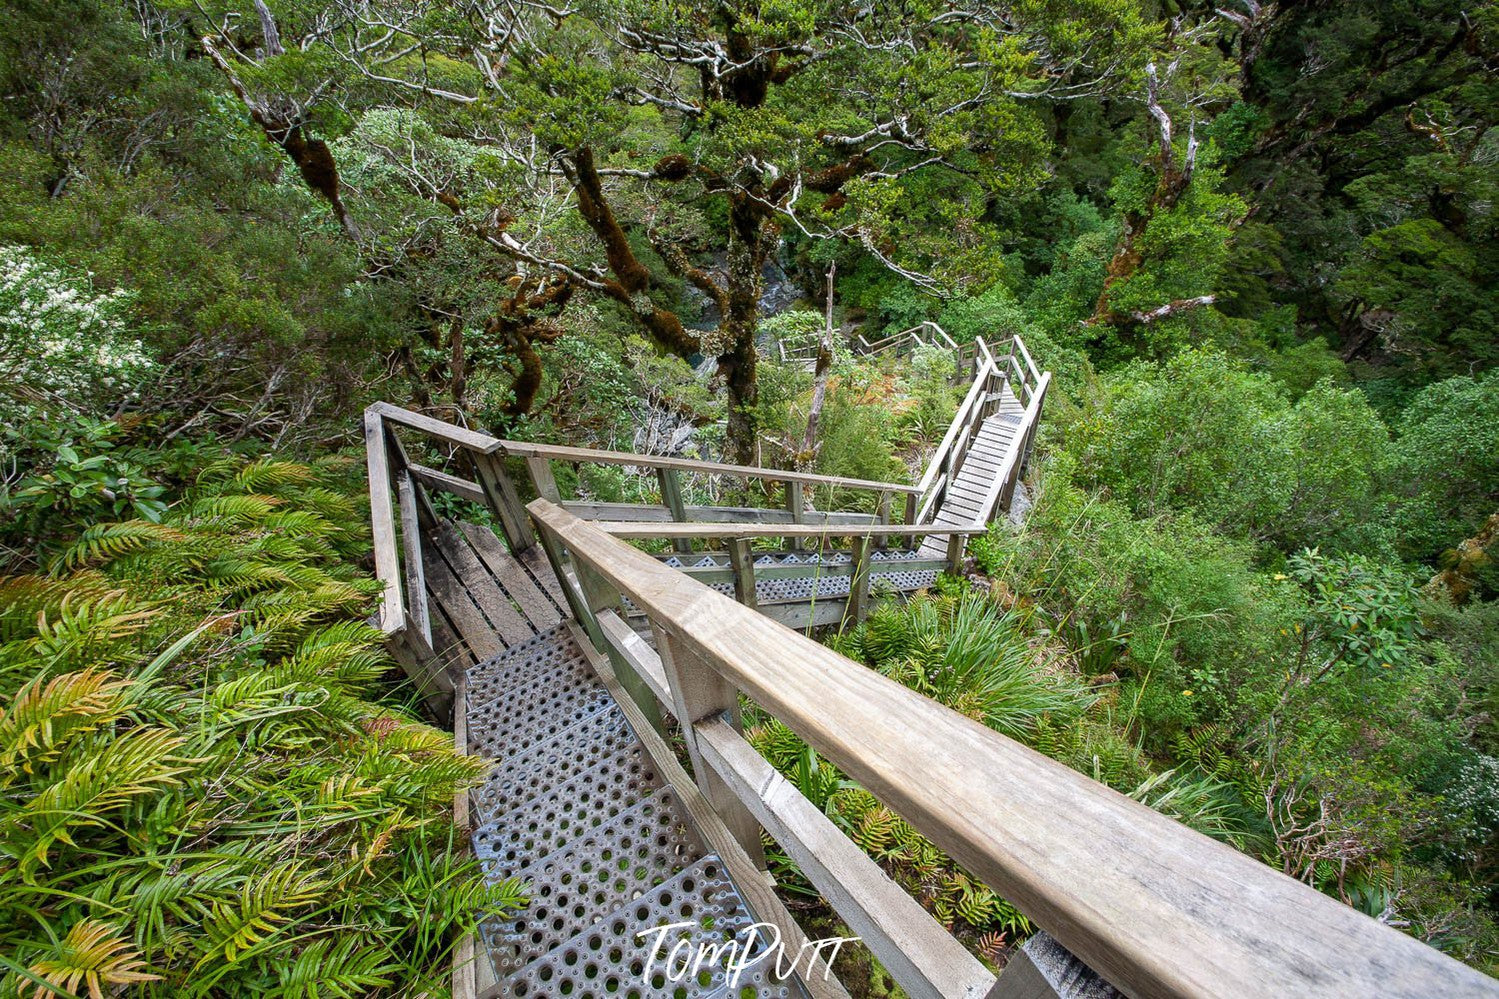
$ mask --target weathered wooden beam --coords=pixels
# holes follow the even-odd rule
[[[701,660],[671,632],[652,619],[651,624],[656,646],[672,698],[673,712],[680,725],[689,755],[694,781],[748,856],[762,869],[765,863],[759,825],[743,802],[708,765],[703,758],[694,727],[695,723],[707,719],[723,719],[737,731],[741,728],[737,691],[719,672]]]
[[[802,485],[798,483],[786,482],[785,487],[785,494],[786,506],[793,524],[802,525],[805,519],[805,498]],[[789,546],[794,550],[801,550],[803,546],[799,538],[792,536],[789,540]]]
[[[794,786],[770,766],[740,735],[718,719],[695,725],[700,750],[704,760],[754,815],[798,867],[912,999],[985,999],[996,979],[872,860]]]
[[[415,495],[415,488],[408,471],[402,473],[398,482],[398,502],[401,520],[401,538],[403,548],[409,623],[428,645],[432,644],[431,619],[423,563],[421,531]]]
[[[657,468],[657,476],[664,505],[670,513],[673,520],[677,522],[684,522],[689,519],[684,503],[678,470],[671,468]],[[675,550],[688,555],[692,552],[692,544],[689,539],[675,538],[672,543]]]
[[[481,505],[487,505],[487,499],[484,491],[479,484],[418,463],[411,463],[406,467],[412,478],[430,489],[455,495],[462,499]]]
[[[852,540],[852,553],[850,586],[847,604],[847,616],[857,623],[862,622],[867,615],[871,582],[871,544],[869,538],[859,537]]]
[[[388,635],[402,628],[405,622],[400,563],[396,537],[395,514],[391,496],[391,479],[384,427],[377,404],[366,410],[364,416],[367,474],[370,499],[372,540],[377,579],[382,583],[382,601],[379,612],[380,628]]]
[[[753,609],[757,603],[755,568],[749,541],[743,538],[733,538],[728,541],[731,568],[735,597],[738,602]]]
[[[512,551],[518,553],[531,547],[535,541],[535,535],[512,479],[497,455],[474,453],[472,457],[487,505],[499,520],[506,541]]]
[[[526,458],[526,464],[538,496],[554,503],[561,503],[561,498],[549,458],[536,456]]]

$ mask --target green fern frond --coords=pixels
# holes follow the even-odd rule
[[[0,818],[0,852],[17,859],[23,875],[29,879],[37,866],[47,866],[50,849],[57,841],[72,845],[71,829],[104,825],[106,815],[138,797],[177,783],[177,777],[188,769],[186,760],[175,755],[185,740],[167,729],[139,727],[95,750],[65,761],[60,777],[20,807]]]
[[[0,707],[0,787],[9,784],[13,770],[19,764],[28,774],[38,765],[51,761],[71,739],[113,722],[124,714],[126,694],[132,683],[106,670],[91,668],[58,676],[45,683],[39,676],[20,690],[8,711]]]
[[[388,947],[378,940],[351,934],[337,938],[321,937],[302,949],[295,960],[278,966],[280,989],[277,994],[288,999],[358,999],[393,984],[393,956]]]
[[[317,898],[324,886],[320,879],[311,874],[302,861],[290,861],[280,864],[244,885],[236,900],[215,905],[204,924],[203,952],[194,969],[217,959],[233,962],[237,955],[264,942],[293,919],[291,913]]]
[[[244,466],[234,477],[233,481],[240,488],[248,492],[258,492],[288,487],[310,485],[315,479],[315,473],[308,466],[290,461],[263,458]]]
[[[115,927],[99,920],[85,919],[74,924],[51,956],[31,964],[30,971],[51,985],[70,993],[77,993],[83,985],[92,999],[103,999],[106,988],[112,993],[116,987],[158,980],[160,976],[141,971],[146,965],[130,940],[120,935]],[[52,995],[48,989],[38,985],[32,999]]]
[[[85,529],[74,544],[65,549],[52,565],[53,576],[89,563],[106,563],[156,543],[167,543],[184,540],[183,532],[172,526],[141,520],[133,520],[124,522],[97,524]]]

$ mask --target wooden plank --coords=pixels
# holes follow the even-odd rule
[[[996,979],[882,869],[730,727],[717,719],[696,725],[704,759],[734,791],[799,868],[912,999],[984,999]]]
[[[619,705],[662,778],[675,789],[684,808],[711,849],[720,856],[734,884],[756,917],[774,924],[780,932],[788,953],[802,953],[809,940],[777,896],[768,877],[740,847],[737,841],[683,768],[665,740],[650,727],[634,703],[623,692],[606,659],[586,640],[586,636],[576,622],[569,622],[569,628],[587,658]],[[812,999],[850,999],[847,992],[823,962],[797,974]]]
[[[435,658],[442,668],[458,672],[464,670],[478,660],[459,635],[451,623],[432,589],[428,581],[429,607],[431,612],[432,644]]]
[[[366,414],[374,413],[383,420],[410,427],[437,439],[465,449],[487,453],[497,450],[503,442],[494,437],[476,432],[386,403],[377,403],[366,409]]]
[[[382,584],[382,598],[379,614],[380,628],[388,635],[404,626],[405,611],[396,535],[395,512],[391,496],[391,480],[383,425],[378,404],[366,410],[364,417],[367,473],[371,513],[372,542],[377,578]]]
[[[515,645],[532,638],[536,631],[499,586],[489,571],[480,561],[462,533],[449,523],[444,523],[438,532],[439,546],[449,565],[473,601],[485,615],[506,647]]]
[[[872,536],[876,533],[902,537],[944,532],[931,524],[875,525],[727,525],[697,523],[685,524],[644,524],[604,521],[591,523],[600,530],[620,538],[669,538],[677,534],[686,537],[716,539],[777,537],[825,538],[829,539]]]
[[[563,619],[560,610],[542,590],[516,557],[507,552],[490,529],[460,521],[458,527],[508,597],[514,600],[533,629],[539,632],[555,626]]]
[[[542,457],[562,461],[650,468],[672,468],[684,471],[749,479],[761,479],[772,482],[799,482],[805,484],[874,491],[889,489],[897,493],[920,492],[916,486],[873,480],[868,480],[753,466],[745,466],[661,456],[505,440],[498,442],[505,454],[526,457]]]
[[[568,606],[560,583],[543,551],[535,546],[515,555],[537,584],[551,600],[560,613],[565,612]]]
[[[735,538],[728,541],[731,567],[731,574],[736,600],[744,605],[754,609],[757,600],[755,567],[747,539]]]
[[[670,512],[664,506],[653,504],[610,503],[566,500],[559,505],[585,520],[655,523],[675,523]],[[789,510],[754,507],[716,507],[686,506],[684,510],[686,522],[757,524],[795,523]],[[810,524],[831,524],[849,526],[876,523],[876,515],[855,511],[806,511],[803,522]]]
[[[425,564],[428,587],[459,635],[478,660],[487,659],[500,653],[505,648],[487,620],[438,552],[427,550]]]
[[[434,490],[451,493],[465,500],[486,507],[488,502],[483,490],[479,484],[423,465],[413,463],[408,466],[408,471],[417,481]]]

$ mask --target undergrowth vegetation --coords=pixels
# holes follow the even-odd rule
[[[365,546],[359,508],[330,486],[330,471],[287,462],[226,458],[202,468],[192,486],[157,520],[100,521],[86,528],[38,571],[0,579],[0,996],[132,993],[153,996],[375,996],[444,988],[450,946],[479,918],[522,901],[515,883],[486,884],[456,841],[451,820],[452,795],[478,780],[485,763],[456,754],[451,736],[420,722],[382,683],[391,668],[376,631],[360,620],[370,605],[371,584],[356,563]]]

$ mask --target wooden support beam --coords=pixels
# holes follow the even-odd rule
[[[802,524],[805,519],[805,498],[801,483],[787,482],[784,484],[787,509],[791,515],[794,524]],[[804,546],[799,538],[791,537],[790,542],[792,550],[801,550]]]
[[[875,516],[876,522],[882,525],[886,525],[890,523],[892,495],[889,491],[882,491],[878,497]],[[887,543],[887,537],[883,534],[877,534],[875,538],[875,546],[884,548]]]
[[[472,457],[488,507],[498,518],[507,543],[512,551],[518,553],[531,547],[535,541],[535,534],[513,482],[496,455],[474,453]]]
[[[688,518],[683,498],[678,470],[671,468],[657,468],[657,475],[663,502],[676,523],[686,522]],[[675,551],[689,555],[692,551],[692,544],[689,539],[675,538],[672,542]]]
[[[652,619],[651,626],[656,639],[656,646],[672,697],[673,713],[679,722],[688,751],[695,782],[748,856],[763,870],[765,863],[759,825],[745,805],[703,759],[694,728],[695,722],[721,718],[736,731],[741,729],[737,691],[709,664],[701,661],[672,634]]]
[[[720,779],[725,782],[861,940],[893,976],[905,994],[917,999],[984,999],[996,979],[911,897],[794,786],[767,763],[744,739],[721,721],[711,720],[695,726],[702,756]]]
[[[538,496],[551,502],[561,504],[562,500],[551,466],[551,459],[541,456],[531,456],[526,459],[527,468],[535,486]]]
[[[862,622],[867,615],[871,585],[871,543],[868,537],[857,537],[852,540],[852,570],[849,593],[846,610],[847,617],[858,623]]]
[[[391,476],[384,429],[377,404],[364,413],[367,473],[371,514],[372,541],[377,577],[382,584],[382,601],[379,612],[380,629],[388,636],[404,627],[405,619],[400,566],[396,535],[395,512],[391,496]]]
[[[413,466],[404,448],[391,426],[385,424],[384,431],[392,475],[401,476]],[[418,482],[413,489],[417,505],[418,522],[423,529],[431,530],[436,527],[439,519],[425,490]]]
[[[673,708],[670,690],[658,655],[615,609],[609,608],[597,612],[598,626],[604,641],[602,648],[607,655],[619,681],[654,730],[664,735],[662,708],[670,712]]]
[[[961,575],[963,566],[963,558],[966,535],[954,533],[948,537],[947,546],[947,571],[954,575]]]
[[[757,600],[754,563],[749,540],[742,538],[733,538],[728,541],[729,554],[736,601],[752,609],[757,606]]]
[[[403,471],[398,481],[398,502],[401,520],[401,537],[404,557],[403,566],[405,573],[409,623],[428,645],[432,644],[431,618],[423,562],[421,531],[416,499],[416,488],[409,471]]]

